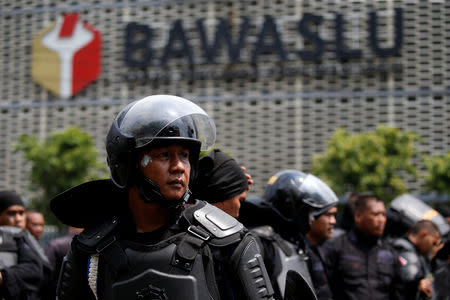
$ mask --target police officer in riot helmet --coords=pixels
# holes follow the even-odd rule
[[[304,236],[310,229],[310,225],[314,217],[314,213],[325,211],[336,204],[338,200],[333,191],[321,180],[312,174],[308,174],[295,170],[285,170],[277,173],[269,179],[261,205],[263,207],[269,208],[273,213],[272,219],[261,220],[261,225],[267,225],[257,227],[252,230],[258,237],[263,249],[265,263],[274,286],[279,298],[286,299],[296,298],[300,295],[306,299],[312,299],[316,298],[307,263],[308,258],[305,252]]]
[[[388,239],[399,255],[399,260],[401,263],[400,275],[403,281],[402,294],[405,299],[411,298],[428,298],[431,294],[434,299],[448,299],[450,292],[448,288],[448,284],[450,276],[449,249],[448,237],[450,234],[450,227],[443,216],[439,212],[422,200],[410,194],[403,194],[396,197],[390,204],[386,211],[387,221]],[[441,245],[439,237],[443,237]]]
[[[184,98],[166,95],[155,95],[133,102],[120,111],[113,123],[107,136],[106,147],[111,180],[89,182],[68,190],[53,199],[51,205],[53,211],[67,225],[87,228],[74,239],[62,267],[57,292],[58,299],[271,299],[273,291],[254,239],[240,222],[206,202],[190,198],[189,184],[195,174],[200,150],[207,149],[215,142],[215,125],[206,113],[198,106]],[[80,201],[87,204],[82,215],[74,216]]]

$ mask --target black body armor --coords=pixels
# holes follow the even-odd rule
[[[273,292],[257,243],[250,233],[236,220],[221,210],[202,201],[198,201],[192,206],[187,206],[177,223],[167,228],[155,244],[144,244],[128,238],[121,230],[120,220],[113,219],[100,226],[86,230],[72,243],[72,249],[63,264],[57,291],[59,299],[80,299],[84,297],[100,299],[187,299],[226,299],[232,285],[232,297],[239,299],[272,299]],[[86,269],[87,259],[88,276],[81,280],[82,274]]]
[[[316,299],[307,263],[308,258],[304,250],[287,241],[280,236],[269,226],[261,226],[252,229],[252,233],[260,239],[261,248],[263,248],[264,260],[267,268],[273,285],[277,290],[276,294],[282,299],[296,299],[301,295],[303,299]]]
[[[19,235],[23,236],[23,232],[20,228],[9,226],[0,226],[0,269],[8,268],[18,263],[18,248],[17,244],[16,239]]]

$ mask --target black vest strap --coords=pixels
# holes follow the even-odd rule
[[[191,271],[194,261],[197,255],[202,249],[204,245],[211,237],[208,232],[197,226],[192,225],[188,227],[187,232],[182,239],[178,245],[173,258],[171,264],[187,271]]]
[[[115,241],[106,248],[104,250],[102,253],[102,258],[106,260],[115,273],[114,275],[121,274],[119,273],[124,272],[129,269],[128,268],[127,257],[124,251],[117,241]]]

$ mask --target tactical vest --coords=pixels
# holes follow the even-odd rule
[[[271,226],[261,226],[252,229],[251,231],[261,239],[268,241],[274,250],[274,258],[268,258],[274,260],[274,267],[273,272],[270,276],[273,282],[277,283],[273,285],[278,287],[279,293],[283,299],[296,299],[300,296],[304,299],[316,299],[316,298],[307,263],[308,257],[303,249],[299,248],[299,249],[293,244],[287,241],[274,231]]]
[[[23,231],[19,228],[11,226],[0,226],[0,269],[8,268],[18,263],[18,246],[16,240],[16,238],[23,236]]]
[[[197,201],[194,206],[186,208],[179,223],[185,230],[153,245],[145,245],[131,241],[118,240],[114,232],[118,222],[113,219],[93,230],[87,230],[78,236],[78,248],[91,255],[88,266],[88,280],[90,287],[97,299],[186,299],[187,294],[189,299],[220,299],[220,293],[217,284],[213,252],[219,249],[232,249],[230,260],[236,272],[236,276],[243,284],[247,299],[271,299],[273,294],[267,273],[262,271],[263,262],[255,241],[238,221],[219,209],[202,201]]]
[[[401,272],[401,276],[403,280],[408,281],[414,281],[419,279],[428,277],[431,273],[430,267],[423,256],[419,255],[414,245],[409,241],[405,238],[399,238],[390,241],[399,256],[398,259],[402,265]]]

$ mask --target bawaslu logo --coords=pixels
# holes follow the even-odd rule
[[[101,35],[94,27],[80,20],[78,13],[71,13],[59,17],[56,22],[40,31],[33,39],[32,52],[32,78],[39,84],[62,98],[69,98],[97,79],[100,75],[101,63]]]

